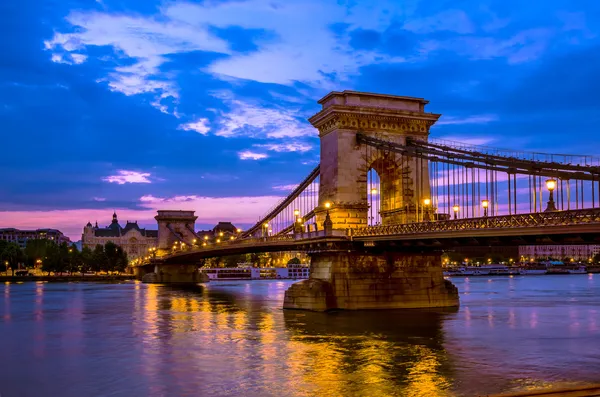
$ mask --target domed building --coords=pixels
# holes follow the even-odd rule
[[[87,247],[93,250],[97,244],[104,245],[110,241],[120,246],[127,254],[129,259],[133,259],[147,254],[149,249],[157,246],[158,238],[158,230],[147,230],[138,226],[137,221],[133,222],[127,221],[125,227],[121,227],[118,220],[116,212],[113,215],[111,224],[104,228],[98,227],[98,223],[92,225],[90,221],[84,228],[82,236],[82,246]]]

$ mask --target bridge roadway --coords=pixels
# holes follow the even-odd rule
[[[371,227],[353,230],[333,230],[329,235],[323,230],[317,232],[289,234],[258,238],[250,238],[228,241],[203,247],[193,247],[158,258],[153,261],[169,264],[179,264],[192,263],[204,258],[250,253],[285,251],[298,251],[313,252],[332,249],[347,250],[379,250],[383,249],[412,250],[431,250],[463,246],[542,244],[585,244],[600,243],[600,208],[587,209],[473,218]]]

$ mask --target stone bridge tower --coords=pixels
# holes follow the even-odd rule
[[[367,186],[367,176],[370,169],[375,169],[380,178],[380,212],[382,224],[415,222],[423,218],[423,200],[430,197],[430,184],[427,162],[393,153],[387,153],[357,142],[356,135],[359,131],[365,135],[405,145],[407,138],[427,141],[430,128],[441,115],[425,112],[424,108],[428,101],[418,98],[367,93],[351,91],[332,92],[320,100],[323,109],[308,120],[318,129],[321,143],[319,206],[317,213],[317,222],[322,225],[325,218],[325,202],[333,204],[330,213],[334,229],[351,229],[367,226],[369,208]]]
[[[158,249],[164,250],[172,247],[175,242],[183,242],[186,244],[191,245],[196,237],[195,234],[195,222],[198,217],[194,215],[194,211],[168,210],[159,210],[158,214],[155,218],[158,224]]]

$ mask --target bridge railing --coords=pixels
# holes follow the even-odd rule
[[[564,226],[584,224],[597,224],[600,228],[600,208],[588,209],[508,215],[488,217],[470,218],[451,220],[375,226],[352,230],[352,236],[356,237],[413,234],[422,234],[439,232],[490,229],[525,228],[536,227]]]
[[[172,256],[185,255],[196,252],[209,251],[219,251],[234,247],[261,246],[268,246],[279,243],[316,239],[328,237],[341,238],[348,238],[348,230],[334,230],[328,233],[324,230],[318,231],[306,232],[265,237],[256,237],[240,238],[207,245],[195,246],[188,246],[183,249],[176,249],[167,252],[156,259],[164,259]]]

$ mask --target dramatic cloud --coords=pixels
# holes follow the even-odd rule
[[[164,80],[159,67],[168,60],[166,56],[183,52],[198,51],[212,51],[226,53],[230,51],[227,43],[209,32],[208,24],[196,23],[191,24],[172,19],[164,21],[159,18],[96,12],[73,12],[66,18],[71,25],[78,28],[75,33],[56,33],[52,39],[45,41],[46,48],[53,52],[58,50],[71,52],[91,47],[109,46],[113,48],[116,56],[123,55],[134,60],[133,65],[116,67],[114,71],[107,76],[106,80],[112,89],[128,95],[151,92],[156,92],[160,98],[177,97],[177,89],[172,82]]]
[[[316,136],[316,130],[306,122],[301,120],[299,112],[295,109],[283,108],[271,108],[257,104],[242,101],[234,98],[233,93],[225,91],[212,93],[214,96],[224,101],[229,110],[221,114],[220,121],[220,128],[215,134],[219,136],[229,138],[251,137],[252,138],[294,138],[306,136]]]
[[[267,155],[263,153],[257,153],[247,150],[244,151],[240,152],[239,151],[238,155],[241,160],[262,160],[268,158],[268,155]]]
[[[497,120],[497,115],[474,115],[476,116],[459,117],[455,117],[449,116],[440,118],[436,125],[448,125],[471,124],[484,124],[492,122]]]
[[[152,175],[149,173],[143,173],[135,171],[118,170],[116,175],[114,175],[103,178],[103,182],[104,181],[111,183],[116,183],[120,185],[131,183],[151,183],[150,179],[147,179]]]
[[[278,191],[292,191],[298,187],[298,185],[296,184],[288,184],[286,185],[281,185],[273,186],[272,189]]]
[[[278,144],[257,144],[253,147],[263,148],[270,151],[281,152],[306,152],[311,151],[313,147],[308,144],[300,142],[290,142],[292,143]]]
[[[207,135],[210,130],[209,123],[208,119],[204,118],[200,118],[194,122],[192,122],[180,125],[179,128],[186,131],[195,131],[202,135]]]

